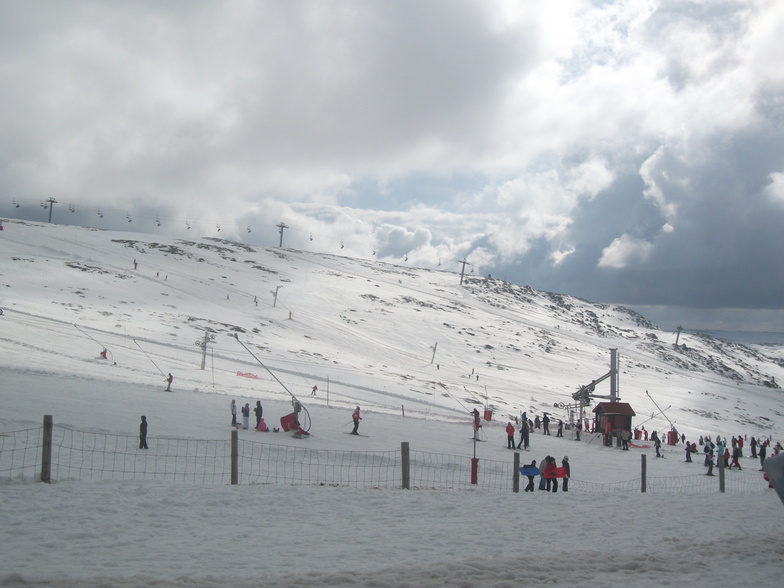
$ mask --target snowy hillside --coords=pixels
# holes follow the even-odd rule
[[[283,249],[253,247],[210,238],[188,240],[5,220],[0,246],[0,301],[5,321],[19,321],[28,329],[30,340],[5,350],[5,363],[32,353],[70,357],[81,374],[120,381],[133,377],[146,382],[159,381],[162,372],[173,372],[181,388],[250,388],[234,374],[261,368],[233,338],[237,333],[298,397],[308,393],[314,384],[329,392],[331,402],[348,406],[358,402],[391,414],[430,415],[463,420],[467,407],[488,403],[502,421],[526,410],[534,414],[547,410],[564,419],[567,414],[552,407],[556,403],[570,403],[572,392],[609,371],[609,350],[617,347],[620,360],[620,396],[641,415],[659,412],[645,391],[662,407],[672,406],[665,414],[687,435],[739,432],[780,436],[784,422],[780,411],[770,411],[770,401],[784,398],[777,384],[784,379],[784,361],[747,347],[698,334],[682,334],[675,349],[675,334],[659,331],[646,319],[622,307],[603,305],[485,278],[467,277],[461,287],[457,273],[419,269]],[[201,350],[196,345],[206,334],[214,337],[206,370],[200,370]],[[117,363],[111,371],[95,359],[105,345]],[[149,354],[145,374],[130,365],[142,352]],[[286,395],[277,382],[265,377],[266,393]],[[661,416],[651,424],[660,428],[669,425]]]
[[[523,410],[563,419],[573,391],[608,372],[611,348],[620,356],[620,394],[648,430],[669,430],[670,421],[692,441],[699,435],[753,435],[782,440],[782,362],[758,350],[700,335],[681,334],[680,344],[631,311],[492,280],[439,272],[273,248],[263,249],[212,239],[183,240],[4,220],[0,243],[0,457],[23,452],[19,438],[40,439],[42,416],[49,414],[63,431],[125,442],[122,454],[98,448],[102,459],[140,465],[142,473],[173,464],[167,449],[180,441],[217,446],[231,437],[229,402],[262,403],[270,425],[292,410],[289,389],[302,400],[313,422],[309,439],[242,429],[237,437],[264,452],[328,452],[355,457],[400,451],[401,443],[465,464],[476,454],[482,477],[496,464],[512,464],[503,427]],[[214,483],[161,481],[142,475],[116,478],[89,463],[47,485],[14,473],[0,477],[0,586],[303,586],[392,586],[424,588],[439,586],[778,586],[784,551],[780,530],[784,510],[747,451],[740,470],[727,471],[728,493],[718,493],[717,478],[706,478],[701,456],[686,464],[682,445],[663,448],[664,459],[655,459],[651,444],[638,444],[628,451],[602,446],[594,435],[547,437],[535,432],[523,460],[570,456],[572,471],[569,492],[512,493],[507,479],[500,491],[468,487],[468,469],[462,486],[421,490],[314,483]],[[487,406],[494,412],[480,433],[485,443],[473,443],[469,410]],[[149,421],[149,450],[137,449],[140,415]],[[361,437],[348,435],[354,406],[362,406]],[[640,493],[641,456],[647,457],[648,492]],[[164,375],[174,374],[172,392],[165,392]],[[278,383],[240,343],[271,369]]]

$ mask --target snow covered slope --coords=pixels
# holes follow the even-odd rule
[[[781,411],[769,408],[783,397],[778,384],[784,377],[784,362],[747,347],[698,334],[682,335],[676,349],[674,334],[660,331],[643,317],[622,307],[599,304],[491,279],[467,277],[461,286],[458,274],[275,248],[257,248],[211,238],[189,240],[6,220],[0,243],[0,305],[5,311],[4,321],[20,321],[31,337],[23,343],[7,341],[3,362],[22,362],[30,354],[70,359],[81,374],[101,379],[159,381],[163,373],[174,372],[179,388],[200,389],[231,381],[231,391],[247,389],[258,395],[258,384],[243,382],[236,372],[265,372],[234,338],[236,334],[298,397],[309,393],[314,384],[329,394],[331,402],[348,406],[359,402],[378,411],[463,420],[468,408],[488,404],[502,421],[525,410],[534,414],[547,410],[560,419],[567,416],[552,405],[570,402],[572,392],[609,371],[609,349],[619,349],[621,398],[643,415],[659,412],[651,401],[668,408],[666,415],[687,436],[733,432],[779,436],[784,422]],[[107,371],[97,355],[105,345],[117,368]],[[211,337],[207,369],[201,370],[201,340]],[[286,394],[272,378],[264,377],[266,394]],[[646,428],[669,427],[666,419],[657,416]]]

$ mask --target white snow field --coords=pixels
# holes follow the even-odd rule
[[[703,434],[781,440],[784,368],[773,347],[753,348],[684,332],[677,350],[674,337],[627,310],[486,279],[468,279],[462,287],[456,274],[277,248],[257,248],[211,239],[180,239],[3,220],[0,253],[0,586],[335,586],[643,586],[782,586],[784,506],[762,478],[759,461],[746,457],[726,475],[727,492],[719,493],[718,478],[707,478],[700,454],[685,464],[683,445],[664,446],[665,459],[656,459],[649,443],[626,451],[602,446],[596,438],[531,434],[531,452],[522,452],[521,462],[568,455],[572,470],[569,492],[512,492],[513,452],[506,449],[505,424],[523,411],[564,420],[572,392],[609,371],[609,349],[619,350],[621,398],[637,411],[635,423],[660,432],[674,426],[692,442]],[[476,451],[480,483],[472,488],[469,469],[403,491],[395,464],[387,481],[357,479],[353,468],[336,468],[337,482],[319,483],[299,461],[305,456],[332,456],[360,464],[398,453],[407,441],[412,452],[468,465]],[[230,485],[224,449],[216,452],[217,474],[198,472],[172,448],[185,446],[187,452],[231,445],[229,402],[261,404],[270,427],[291,410],[290,391],[303,402],[311,421],[309,438],[295,439],[287,433],[237,431],[243,454],[238,485]],[[40,483],[40,449],[23,447],[41,439],[44,415],[53,415],[58,456],[66,451],[79,459],[53,466],[52,484]],[[261,478],[269,454],[281,455],[286,476],[276,482]],[[494,411],[474,446],[469,410]],[[149,419],[148,450],[137,449],[140,415]],[[361,437],[347,435],[355,405],[362,406]],[[640,492],[641,455],[646,455],[648,492]],[[508,468],[509,478],[487,482],[492,470]],[[212,335],[203,371],[200,340]],[[164,375],[174,374],[173,392],[165,392]],[[302,471],[302,481],[289,480],[291,465]],[[234,338],[235,333],[280,383]]]

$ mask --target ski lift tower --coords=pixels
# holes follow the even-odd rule
[[[619,402],[620,398],[618,388],[618,382],[619,364],[618,360],[617,347],[610,350],[610,371],[599,378],[592,380],[590,384],[583,386],[572,395],[573,399],[579,402],[580,406],[580,423],[583,423],[585,406],[589,406],[594,398],[608,399],[612,403]],[[596,385],[608,379],[610,380],[610,392],[609,396],[595,394]]]

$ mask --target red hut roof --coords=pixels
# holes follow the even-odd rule
[[[608,415],[636,416],[636,414],[630,405],[630,404],[622,402],[600,402],[593,410],[594,413],[600,413]]]

